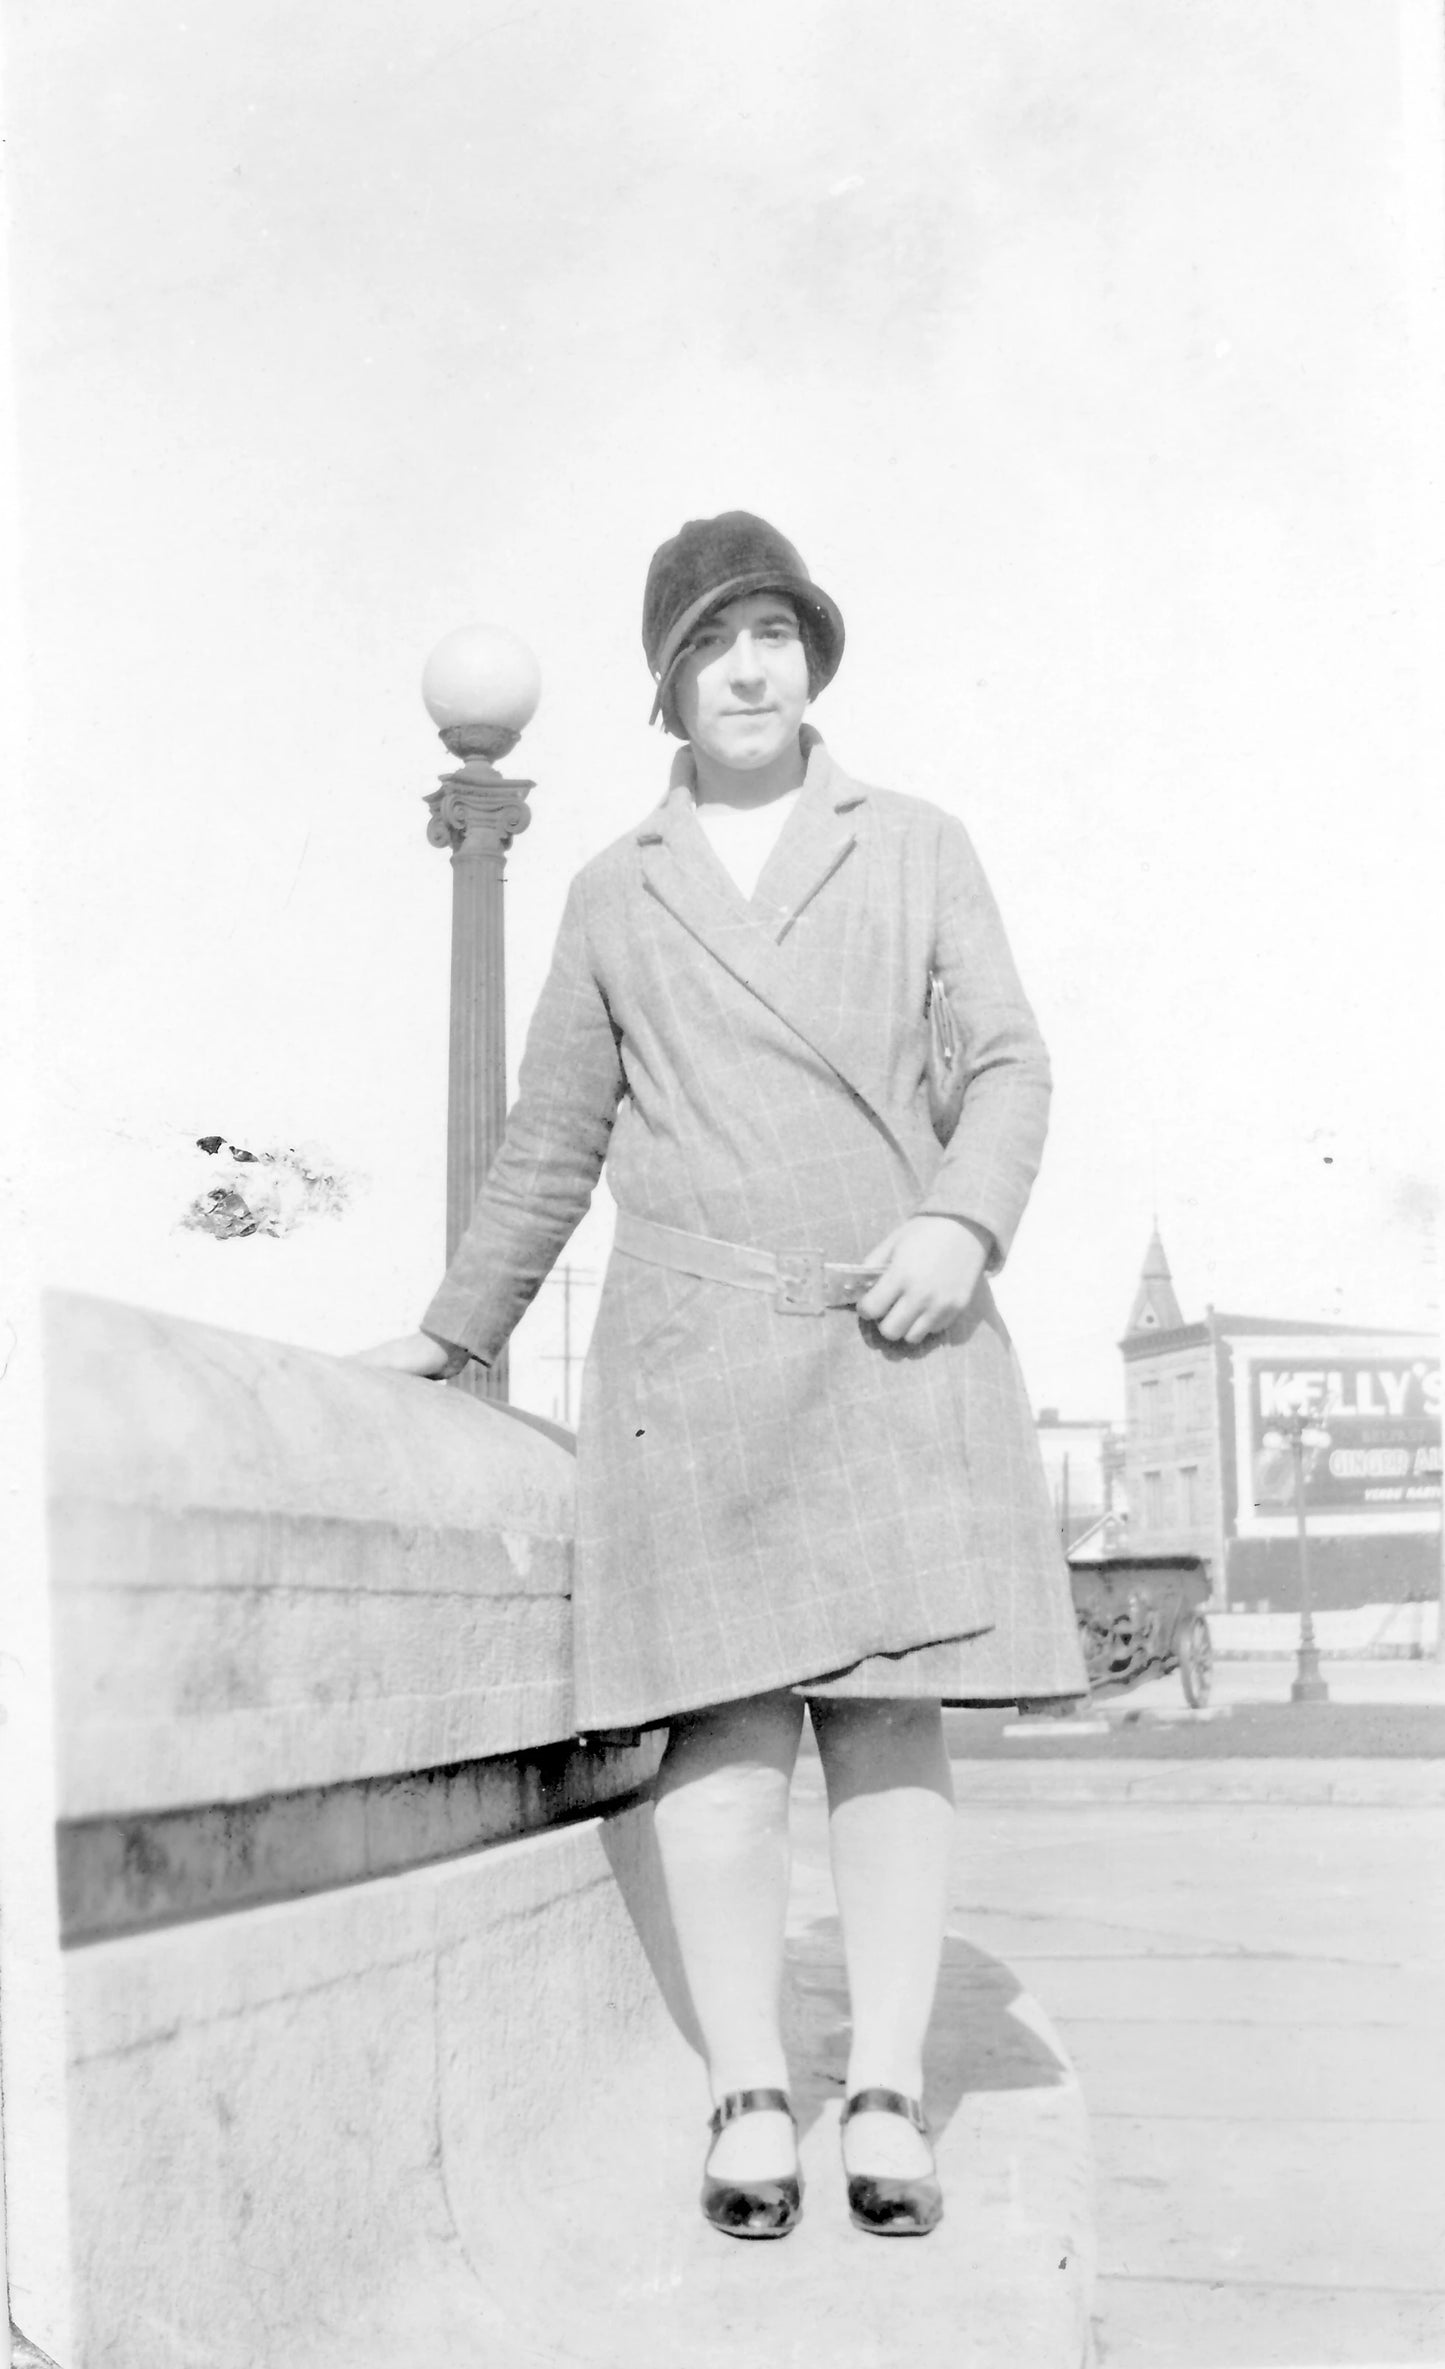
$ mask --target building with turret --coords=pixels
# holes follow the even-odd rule
[[[1157,1224],[1150,1239],[1123,1339],[1126,1421],[1124,1493],[1129,1506],[1129,1554],[1195,1553],[1209,1563],[1216,1606],[1244,1610],[1290,1610],[1298,1601],[1298,1541],[1293,1454],[1279,1426],[1297,1412],[1307,1416],[1318,1443],[1306,1450],[1303,1476],[1313,1598],[1320,1608],[1434,1598],[1440,1585],[1441,1417],[1439,1343],[1426,1333],[1206,1311],[1201,1320],[1184,1319]]]

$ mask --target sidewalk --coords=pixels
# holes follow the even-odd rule
[[[1323,1657],[1320,1671],[1333,1702],[1389,1706],[1413,1704],[1445,1707],[1445,1665],[1434,1659],[1415,1660],[1403,1657],[1351,1659]],[[1294,1652],[1269,1658],[1228,1658],[1216,1648],[1210,1701],[1212,1707],[1261,1702],[1288,1702],[1296,1667]],[[1124,1695],[1110,1697],[1093,1707],[1098,1715],[1118,1717],[1139,1709],[1186,1709],[1178,1675],[1150,1681]]]
[[[1055,2024],[1082,2083],[1097,2167],[1097,2369],[1276,2369],[1276,2365],[1445,2364],[1445,2047],[1437,2008],[1445,1959],[1444,1817],[1439,1808],[1352,1808],[1207,1801],[1188,1806],[1125,1800],[978,1799],[976,1779],[1060,1774],[1033,1761],[1025,1768],[959,1767],[961,1810],[950,1947],[976,1947],[1006,1962]],[[815,1911],[826,1884],[824,1819],[818,1763],[804,1760],[796,1783],[800,1919]],[[923,2369],[954,2355],[911,2349]],[[1084,1768],[1087,1779],[1130,1773]]]
[[[1329,1698],[1323,1705],[1291,1701],[1294,1661],[1215,1664],[1216,1686],[1207,1710],[1190,1712],[1176,1676],[1085,1703],[1073,1717],[1021,1716],[1006,1710],[948,1711],[944,1729],[960,1775],[960,1789],[975,1801],[1217,1803],[1229,1801],[1418,1807],[1445,1803],[1445,1672],[1436,1663],[1361,1662],[1324,1665]]]
[[[1445,1895],[1437,1876],[1445,1829],[1441,1812],[1213,1804],[1182,1809],[1129,1803],[1067,1809],[988,1807],[967,1821],[958,1923],[986,1947],[1001,1949],[1058,2024],[1085,2091],[1097,2165],[1099,2369],[1260,2369],[1263,2365],[1445,2361],[1445,2060],[1437,2001],[1445,1957]]]

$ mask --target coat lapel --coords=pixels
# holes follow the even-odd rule
[[[809,903],[846,863],[857,843],[859,811],[866,801],[866,792],[833,767],[817,735],[808,732],[808,770],[804,789],[758,880],[755,902],[758,920],[776,944],[782,942]]]
[[[871,1114],[909,1168],[913,1165],[887,1118],[883,1080],[872,1076],[859,1048],[819,1008],[784,942],[799,914],[846,866],[857,844],[859,814],[868,792],[833,767],[815,732],[807,729],[808,769],[802,794],[764,868],[753,903],[745,901],[714,856],[693,810],[691,751],[683,749],[676,760],[668,798],[637,834],[647,888],[710,954],[821,1057]]]

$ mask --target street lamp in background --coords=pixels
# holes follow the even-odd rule
[[[1296,1675],[1291,1686],[1292,1702],[1320,1702],[1329,1700],[1328,1686],[1320,1674],[1319,1656],[1314,1634],[1310,1588],[1304,1476],[1305,1450],[1329,1447],[1331,1434],[1312,1423],[1307,1413],[1297,1410],[1278,1427],[1264,1434],[1262,1445],[1275,1450],[1288,1446],[1292,1455],[1300,1573],[1300,1629]]]
[[[495,767],[514,747],[537,707],[541,689],[538,662],[526,645],[506,628],[474,624],[447,635],[432,652],[422,674],[422,696],[447,750],[464,761],[429,794],[428,841],[451,850],[453,877],[450,1007],[446,1255],[449,1260],[468,1223],[476,1193],[502,1138],[506,1113],[506,1056],[503,886],[507,850],[532,819],[526,801],[533,781],[504,777]],[[505,1400],[509,1391],[505,1353],[488,1371],[471,1364],[458,1381],[477,1396]]]

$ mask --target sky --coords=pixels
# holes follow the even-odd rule
[[[20,491],[18,736],[40,1027],[34,1230],[49,1281],[338,1351],[412,1327],[438,1279],[443,1225],[449,883],[421,801],[446,764],[417,692],[427,651],[460,623],[505,623],[537,652],[544,696],[511,766],[537,781],[507,882],[509,1041],[514,1066],[571,872],[654,805],[667,779],[638,632],[647,558],[684,518],[739,506],[776,520],[845,612],[849,651],[814,720],[849,772],[937,800],[974,834],[1055,1061],[1055,1122],[1041,1182],[998,1290],[1035,1402],[1090,1416],[1121,1405],[1118,1342],[1156,1212],[1183,1305],[1381,1325],[1438,1324],[1441,666],[1439,145],[1419,67],[1429,0],[1214,0],[1168,9],[1147,0],[738,0],[724,13],[689,0],[227,2],[13,0],[6,17],[12,374]],[[258,1149],[304,1145],[346,1197],[284,1236],[216,1240],[179,1222],[207,1178],[207,1134]],[[515,1339],[514,1395],[561,1410],[561,1289],[550,1287]],[[579,1338],[608,1247],[605,1194],[571,1247]]]

